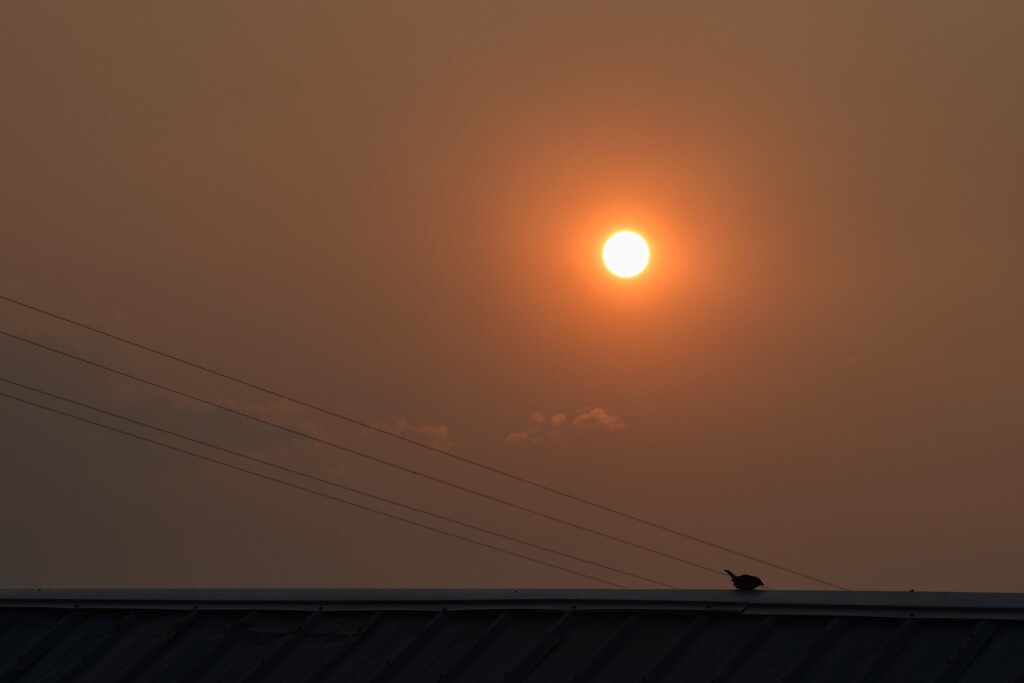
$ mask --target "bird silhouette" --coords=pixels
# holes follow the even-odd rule
[[[755,576],[745,574],[741,575],[737,575],[726,569],[725,571],[730,577],[735,588],[741,591],[753,591],[758,587],[764,585],[761,579]]]

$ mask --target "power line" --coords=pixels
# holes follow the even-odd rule
[[[678,537],[740,557],[825,585],[845,591],[850,589],[817,577],[728,547],[567,492],[474,460],[411,438],[299,399],[206,366],[52,312],[13,298],[0,294],[0,299],[81,328],[210,374],[288,401],[292,403],[419,447],[441,455],[571,500],[674,535]]]
[[[621,574],[666,588],[677,588],[679,587],[611,566],[588,560],[578,556],[497,532],[394,500],[335,482],[331,480],[310,474],[195,438],[117,413],[2,377],[0,381],[55,399],[140,426],[254,462],[291,474],[304,477],[320,483],[354,493],[444,521],[460,525],[473,530],[518,543],[603,569]]]
[[[170,387],[140,377],[50,346],[0,330],[0,334],[104,370],[209,406],[366,459],[470,494],[574,528],[685,564],[718,575],[722,573],[702,564],[668,553],[580,524],[495,496],[383,459],[329,440],[314,436]]]
[[[223,467],[241,472],[350,506],[474,544],[509,555],[524,559],[601,583],[619,588],[626,588],[626,586],[507,549],[411,520],[334,496],[317,490],[221,461],[178,447],[148,438],[19,397],[0,392],[1,396],[79,421],[206,461]]]

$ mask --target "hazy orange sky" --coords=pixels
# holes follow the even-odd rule
[[[0,13],[0,293],[179,355],[467,457],[854,589],[1024,591],[1023,503],[1024,468],[1024,4],[1008,2],[574,2],[2,4]],[[597,586],[593,582],[161,450],[0,397],[0,586]],[[0,336],[0,376],[681,587],[729,587],[726,578],[561,527],[137,385]],[[773,588],[822,588],[811,581],[612,517],[158,359],[0,300],[1,328],[447,479],[712,566],[757,573]],[[649,269],[635,280],[614,279],[599,262],[603,239],[626,224],[646,235],[653,255]],[[650,584],[491,538],[492,543],[634,587]],[[60,407],[60,402],[0,382],[0,391]]]

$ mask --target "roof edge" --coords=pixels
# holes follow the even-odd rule
[[[754,615],[863,616],[886,618],[935,618],[992,619],[1024,621],[1024,593],[801,591],[761,590],[754,593],[724,590],[489,589],[262,589],[0,589],[0,607],[52,608],[212,610],[253,609],[303,611],[456,611],[496,609],[608,611],[630,610],[745,613]]]

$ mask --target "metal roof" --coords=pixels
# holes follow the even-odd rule
[[[0,683],[7,681],[568,681],[1016,681],[1024,678],[1024,596],[1012,594],[658,590],[0,590]]]

